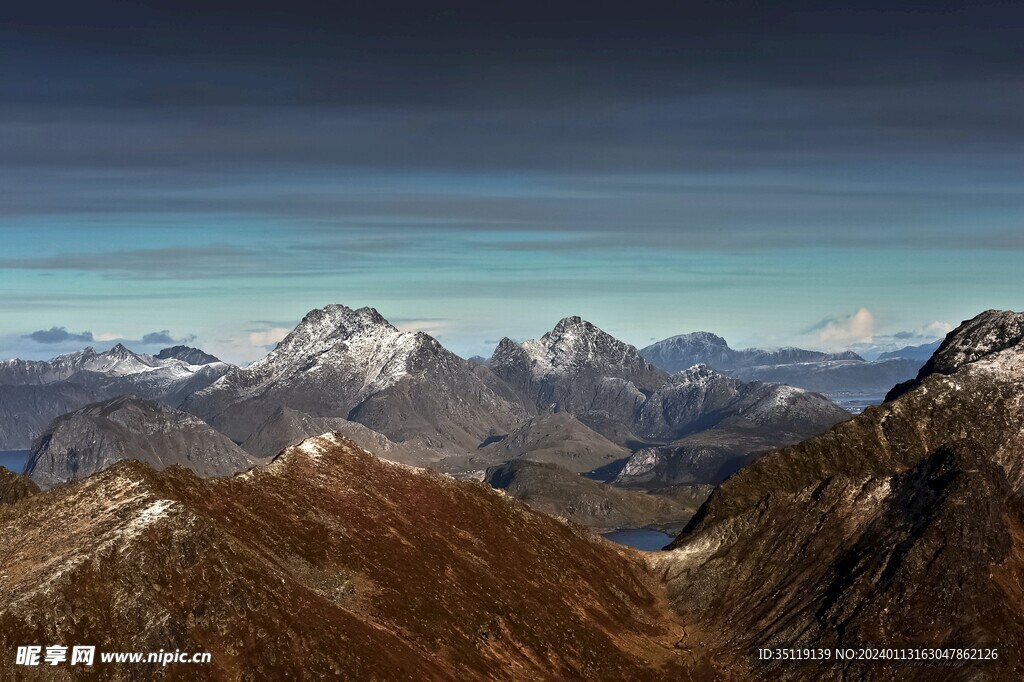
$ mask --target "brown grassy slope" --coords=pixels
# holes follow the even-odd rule
[[[203,480],[181,467],[157,473],[135,462],[123,462],[87,480],[0,508],[0,557],[0,679],[12,678],[13,648],[22,643],[88,643],[113,651],[176,649],[213,652],[212,667],[169,666],[164,679],[565,679],[687,679],[692,668],[702,680],[710,673],[705,663],[675,646],[683,632],[635,555],[590,536],[586,531],[541,515],[483,485],[458,482],[438,474],[383,462],[339,438],[313,439],[286,451],[272,464],[232,478]],[[140,665],[103,668],[108,679],[151,679],[154,670]],[[50,680],[70,672],[68,667],[44,671]]]

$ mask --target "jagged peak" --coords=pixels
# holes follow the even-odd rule
[[[348,339],[360,333],[376,331],[399,334],[398,330],[392,325],[375,309],[366,307],[353,309],[341,304],[329,304],[329,305],[309,311],[298,324],[278,345],[271,355],[301,353],[317,346],[332,337],[342,340]]]
[[[374,307],[364,307],[353,309],[341,304],[329,304],[321,309],[316,309],[307,313],[304,321],[312,316],[316,318],[320,314],[341,324],[348,324],[354,322],[358,322],[364,325],[380,325],[393,328],[389,321],[382,316]]]
[[[583,328],[597,328],[591,323],[584,320],[579,316],[567,316],[557,322],[553,329],[554,332],[563,332],[570,329]]]
[[[550,332],[546,333],[541,339],[546,345],[563,344],[579,344],[600,340],[626,347],[633,347],[619,340],[592,323],[577,316],[570,316],[561,319]]]
[[[104,356],[119,358],[135,358],[139,357],[135,353],[119,342],[114,346],[103,354]]]
[[[53,357],[49,362],[54,362],[74,360],[82,358],[90,358],[98,355],[94,347],[88,346],[81,350],[63,354]]]

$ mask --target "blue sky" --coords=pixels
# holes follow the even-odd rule
[[[255,359],[309,309],[333,302],[373,306],[402,328],[427,330],[461,355],[487,354],[501,336],[538,337],[564,315],[579,314],[638,347],[673,334],[703,329],[723,334],[733,345],[840,347],[925,341],[986,308],[1020,309],[1024,242],[1024,84],[1006,6],[909,12],[866,5],[861,13],[752,8],[744,19],[707,6],[633,21],[599,13],[582,27],[574,13],[521,22],[468,9],[396,24],[392,15],[299,5],[285,18],[253,8],[243,25],[233,13],[207,14],[187,4],[173,16],[152,8],[118,5],[87,15],[17,16],[0,31],[0,321],[0,356],[45,357],[80,346],[89,335],[101,347],[122,339],[151,352],[166,340],[189,341],[234,362]]]

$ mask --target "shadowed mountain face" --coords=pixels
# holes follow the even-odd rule
[[[44,488],[86,477],[124,459],[135,459],[160,469],[176,464],[186,466],[203,476],[225,475],[249,468],[254,462],[248,454],[224,436],[193,416],[158,403],[133,396],[126,396],[90,405],[56,419],[34,445],[24,473]]]
[[[0,449],[23,449],[29,447],[55,417],[96,401],[132,394],[177,407],[187,396],[210,385],[226,373],[230,366],[197,349],[182,346],[166,349],[156,356],[137,354],[119,344],[108,351],[99,354],[90,348],[46,361],[9,360],[0,362]]]
[[[185,404],[185,409],[203,418],[236,441],[246,441],[279,407],[287,407],[317,417],[340,417],[363,424],[397,442],[412,441],[428,447],[472,450],[493,433],[506,433],[527,415],[494,391],[474,373],[472,365],[446,350],[428,334],[400,332],[371,308],[354,310],[336,304],[312,311],[269,355],[244,369],[235,369],[209,388],[194,394]]]
[[[204,480],[179,467],[157,473],[136,462],[123,462],[91,478],[0,509],[0,551],[8,577],[0,581],[0,650],[35,641],[90,642],[102,650],[199,650],[212,652],[212,667],[206,671],[169,667],[168,674],[251,679],[707,679],[706,661],[685,656],[673,646],[683,634],[634,554],[530,509],[489,488],[382,461],[333,436],[291,447],[271,464],[232,478]],[[15,676],[14,657],[0,659],[1,678]],[[138,671],[111,667],[111,675],[129,677]],[[697,669],[691,678],[683,666]]]
[[[1001,660],[998,668],[971,668],[981,678],[1018,679],[1024,664],[1024,513],[1024,349],[1019,332],[1020,314],[989,312],[965,323],[949,335],[914,385],[892,400],[803,443],[766,455],[729,478],[717,489],[669,551],[654,561],[669,583],[675,605],[713,631],[717,645],[738,654],[773,646],[998,646]],[[855,664],[814,669],[820,679],[894,679],[891,666]],[[899,679],[966,679],[964,669],[906,668]],[[762,679],[805,679],[807,669],[777,664],[760,670]]]
[[[499,489],[541,511],[568,519],[590,527],[607,529],[643,527],[653,525],[670,526],[678,530],[686,523],[710,491],[689,490],[667,491],[663,494],[615,488],[577,475],[559,465],[520,459],[487,469],[485,480],[493,487]]]
[[[61,382],[56,384],[46,385],[0,386],[0,449],[9,450],[27,449],[47,428],[55,417],[72,411],[97,400],[94,392],[87,388],[70,382]]]
[[[254,457],[273,457],[286,448],[310,437],[326,433],[335,433],[349,439],[362,448],[382,458],[408,465],[423,466],[437,462],[440,458],[440,453],[411,445],[395,443],[386,437],[358,423],[339,418],[315,417],[282,406],[241,446]]]
[[[570,471],[578,473],[588,472],[608,465],[630,455],[627,449],[610,441],[566,412],[557,412],[537,416],[525,422],[505,438],[482,449],[481,454],[501,463],[523,457],[533,461],[556,464]]]

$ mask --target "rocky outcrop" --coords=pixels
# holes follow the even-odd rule
[[[897,386],[887,395],[887,399],[894,399],[920,385],[925,378],[933,374],[951,374],[964,365],[1020,344],[1024,337],[1024,313],[990,310],[962,323],[949,333],[915,378]]]
[[[162,349],[155,357],[160,360],[177,359],[196,366],[221,362],[218,358],[197,348],[181,345],[177,345],[169,348]]]

